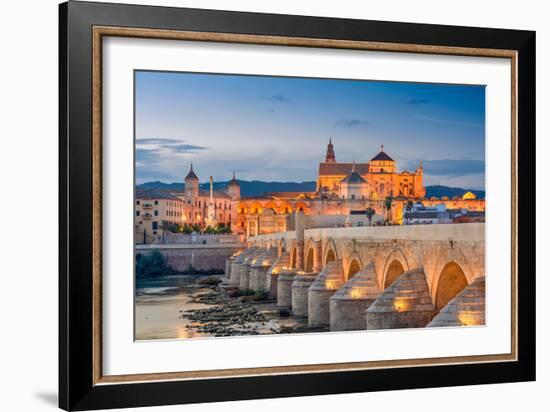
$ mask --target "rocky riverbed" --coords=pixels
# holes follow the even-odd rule
[[[151,288],[149,284],[137,288],[136,305],[136,339],[147,339],[215,337],[296,333],[319,332],[327,331],[329,328],[308,328],[306,319],[291,316],[287,311],[278,310],[276,301],[264,300],[265,296],[261,294],[249,294],[239,295],[237,291],[223,291],[218,288],[214,277],[178,276],[163,280],[159,279],[163,287]]]

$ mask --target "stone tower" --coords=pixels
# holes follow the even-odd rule
[[[192,200],[198,196],[199,192],[199,180],[193,169],[193,165],[191,162],[190,170],[185,179],[185,196],[188,201]]]
[[[236,200],[240,199],[240,186],[238,182],[235,177],[235,171],[233,171],[233,176],[232,180],[228,183],[227,192],[229,196],[230,196],[232,200]]]
[[[325,162],[328,163],[336,163],[335,155],[333,147],[331,140],[331,138],[329,138],[329,143],[327,147],[326,159]]]

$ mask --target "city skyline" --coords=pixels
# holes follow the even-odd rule
[[[291,182],[315,181],[319,162],[323,161],[329,137],[334,144],[337,162],[367,162],[380,151],[380,144],[397,162],[399,170],[414,170],[421,159],[424,163],[425,183],[485,190],[485,86],[427,84],[353,80],[318,79],[186,73],[136,71],[135,121],[136,127],[136,183],[156,180],[182,183],[192,161],[202,183],[206,182],[211,174],[218,181],[230,180],[234,169],[238,179]]]

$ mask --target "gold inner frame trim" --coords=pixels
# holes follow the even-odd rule
[[[309,38],[205,32],[119,27],[93,26],[92,63],[93,99],[92,124],[93,214],[93,380],[94,385],[159,381],[205,379],[269,375],[328,372],[424,366],[449,365],[471,363],[490,363],[517,360],[517,184],[517,52],[513,50],[443,46]],[[511,59],[511,128],[512,154],[511,159],[512,205],[511,227],[512,231],[511,248],[512,253],[511,266],[511,353],[503,354],[444,357],[357,362],[246,368],[119,375],[103,375],[102,370],[102,169],[102,41],[105,36],[120,37],[158,39],[301,47],[327,48],[391,52],[502,58]]]

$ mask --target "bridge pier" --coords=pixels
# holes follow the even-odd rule
[[[233,255],[226,259],[226,261],[224,275],[224,277],[228,279],[230,278],[231,266],[235,258],[235,255]]]
[[[357,273],[349,280],[329,299],[330,305],[330,331],[366,330],[365,315],[365,310],[381,295],[376,276],[374,264],[371,263]]]
[[[235,257],[232,263],[231,267],[230,278],[229,283],[231,287],[239,287],[240,281],[240,272],[241,266],[245,259],[257,249],[254,248],[248,248],[242,253]]]
[[[282,271],[281,271],[277,279],[277,306],[281,309],[290,309],[292,306],[292,284],[296,275],[296,270],[292,269],[287,269]]]
[[[265,284],[266,278],[266,274],[271,265],[276,257],[276,249],[270,249],[266,250],[261,258],[256,259],[256,262],[252,264],[250,274],[250,284],[249,289],[257,292],[266,290]]]
[[[290,266],[290,256],[288,252],[282,252],[280,256],[279,256],[268,270],[266,274],[265,283],[265,289],[268,293],[268,299],[272,300],[277,298],[277,288],[278,290],[277,280],[280,272]]]
[[[254,260],[263,253],[261,249],[258,249],[245,258],[240,267],[239,287],[239,291],[243,292],[249,290],[250,284],[250,274],[251,266]]]
[[[481,277],[476,279],[462,291],[444,307],[440,311],[426,327],[471,326],[485,324],[485,277]]]
[[[296,316],[304,317],[308,317],[308,290],[311,285],[314,281],[317,276],[318,276],[318,272],[313,272],[309,273],[300,274],[296,275],[292,284],[292,314]]]
[[[425,275],[423,269],[414,269],[401,275],[374,301],[366,311],[367,329],[386,329],[409,328],[418,328],[426,326],[432,319],[434,314],[434,308]]]
[[[311,285],[308,290],[308,324],[311,326],[330,326],[330,321],[329,299],[344,283],[344,276],[341,260],[336,260],[328,263]]]

